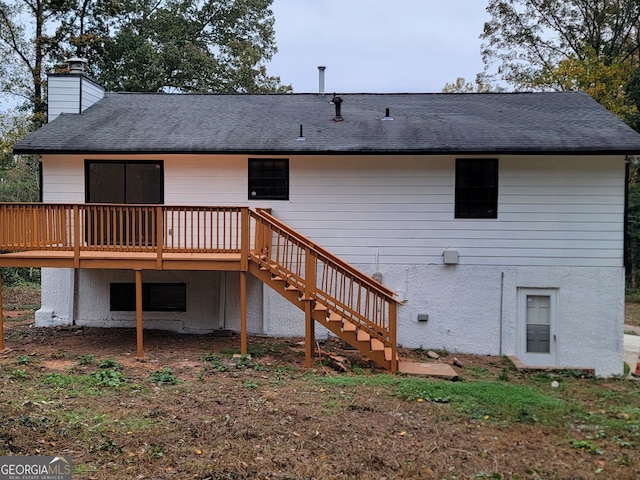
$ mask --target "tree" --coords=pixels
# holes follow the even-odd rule
[[[475,86],[473,83],[469,82],[463,77],[457,77],[456,81],[452,83],[446,83],[442,90],[443,93],[484,93],[494,91],[490,84],[485,84],[481,75],[476,78]],[[499,89],[494,90],[499,92]]]
[[[561,90],[585,86],[566,83],[566,78],[558,70],[565,61],[573,66],[580,65],[587,69],[595,60],[605,66],[630,64],[637,66],[640,46],[640,3],[636,0],[567,0],[561,1],[539,0],[490,0],[487,9],[492,18],[484,24],[482,53],[486,72],[497,62],[497,76],[512,85],[517,90],[543,90],[548,89]]]
[[[174,0],[168,1],[132,0],[117,26],[117,33],[104,42],[104,55],[98,55],[93,74],[108,89],[114,91],[140,91],[151,92],[168,89],[185,92],[266,92],[289,91],[290,87],[280,85],[280,78],[267,75],[264,62],[272,58],[276,51],[274,42],[273,17],[269,6],[273,0],[208,0],[197,2],[190,0]]]
[[[34,202],[39,200],[38,170],[39,170],[37,157],[28,155],[14,156],[12,152],[12,147],[15,142],[23,138],[30,130],[31,126],[28,115],[15,113],[0,114],[0,201]]]
[[[65,59],[71,56],[86,57],[89,61],[92,75],[108,89],[117,90],[156,91],[167,86],[182,91],[215,92],[244,91],[250,92],[290,90],[280,85],[280,78],[267,75],[264,63],[276,53],[270,0],[0,0],[0,91],[22,100],[21,108],[34,114],[34,128],[46,121],[46,75],[57,68],[61,69]]]
[[[491,67],[497,63],[497,77],[509,83],[517,90],[585,90],[596,100],[640,132],[640,11],[640,2],[636,0],[490,0],[487,10],[492,19],[485,23],[483,35],[483,59],[487,76]],[[640,172],[636,165],[631,165],[628,189],[627,241],[625,245],[625,260],[629,285],[636,286],[635,279],[640,268]]]

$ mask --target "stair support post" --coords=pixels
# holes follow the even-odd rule
[[[305,368],[311,368],[313,364],[315,337],[315,324],[312,315],[312,304],[316,289],[315,281],[316,277],[315,258],[312,253],[310,247],[305,247],[305,288],[304,292],[305,304]]]
[[[391,344],[391,350],[392,356],[390,364],[390,372],[394,374],[398,372],[397,341],[397,304],[393,301],[389,301],[389,318],[388,322],[389,334],[389,340]]]

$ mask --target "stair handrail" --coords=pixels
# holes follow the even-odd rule
[[[393,290],[378,282],[363,272],[359,270],[324,248],[320,246],[302,234],[276,218],[262,209],[249,209],[250,215],[261,219],[275,226],[294,238],[303,245],[325,258],[330,260],[353,275],[368,286],[374,289],[392,301],[398,304],[402,304],[401,300],[397,298],[398,294]]]

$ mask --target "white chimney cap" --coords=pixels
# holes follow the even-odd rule
[[[89,60],[85,59],[86,58],[73,57],[66,60],[68,67],[69,73],[84,73]]]

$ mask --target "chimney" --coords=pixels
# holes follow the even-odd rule
[[[48,121],[50,122],[63,113],[69,113],[80,114],[88,108],[102,99],[105,94],[104,88],[86,75],[87,60],[75,57],[67,60],[68,69],[68,73],[56,74],[50,74],[48,77],[47,89],[48,107]]]
[[[324,95],[325,93],[325,72],[326,66],[318,66],[319,80],[319,95]]]

